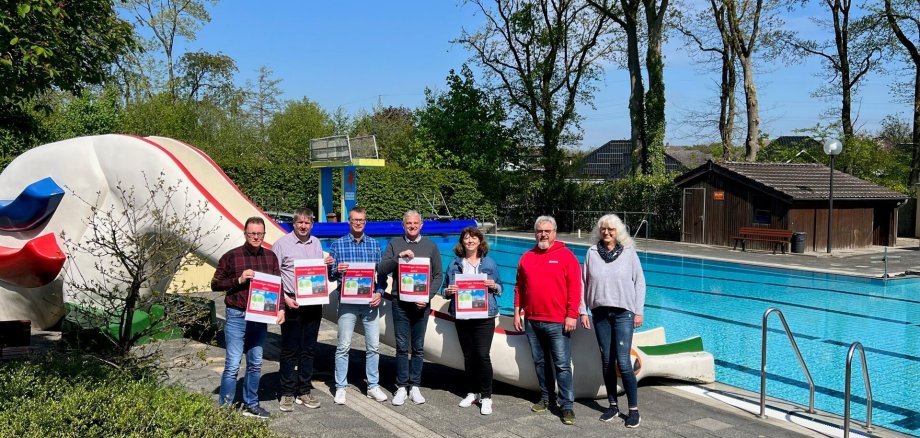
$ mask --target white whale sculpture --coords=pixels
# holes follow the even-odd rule
[[[267,223],[265,241],[274,242],[286,233],[244,196],[209,157],[193,147],[175,140],[161,137],[142,138],[122,135],[102,135],[71,139],[38,147],[18,156],[0,175],[0,199],[10,199],[31,182],[50,176],[63,187],[66,193],[55,214],[40,226],[27,231],[0,233],[0,246],[21,247],[29,240],[50,232],[59,237],[63,231],[70,239],[87,239],[88,223],[94,219],[91,207],[78,199],[95,200],[95,206],[123,208],[115,195],[117,186],[142,188],[150,178],[162,174],[165,181],[177,184],[180,191],[187,189],[192,201],[210,203],[201,227],[215,231],[203,237],[202,247],[210,250],[198,255],[213,267],[224,252],[242,243],[242,222],[250,216],[262,216]],[[61,274],[47,285],[31,288],[21,288],[0,280],[0,320],[29,319],[40,328],[50,327],[63,317],[63,302],[74,302],[80,298],[68,282],[66,270],[79,270],[84,276],[92,275],[94,259],[68,259]],[[665,344],[664,330],[660,328],[634,334],[633,355],[638,364],[637,377],[659,376],[704,383],[714,381],[714,362],[711,354],[703,351],[671,352],[648,354],[640,347]],[[531,390],[539,389],[526,336],[514,330],[510,317],[500,316],[496,321],[496,334],[492,347],[492,359],[495,378],[500,381]],[[462,370],[463,362],[452,318],[447,314],[447,301],[435,296],[425,342],[425,359]],[[605,397],[598,349],[593,333],[580,329],[572,336],[575,397]],[[385,300],[382,309],[381,342],[395,346],[390,302]],[[336,321],[337,301],[324,307],[324,317]]]

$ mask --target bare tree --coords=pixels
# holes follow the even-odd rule
[[[763,0],[757,0],[752,9],[749,1],[744,1],[739,9],[736,0],[723,0],[729,31],[729,39],[734,52],[742,67],[746,109],[747,131],[745,142],[745,161],[755,161],[759,147],[760,118],[756,84],[754,80],[754,73],[753,58],[759,33],[761,16],[763,9]]]
[[[900,0],[893,4],[892,0],[884,0],[884,15],[892,31],[909,56],[914,68],[913,122],[911,139],[913,143],[912,147],[911,166],[908,183],[908,187],[913,187],[920,183],[920,52],[917,41],[918,33],[913,34],[914,39],[907,35],[901,27],[901,23],[912,26],[915,32],[920,32],[920,1],[912,0]]]
[[[474,33],[464,31],[457,41],[472,51],[476,62],[481,65],[512,108],[521,115],[526,127],[535,133],[541,143],[543,176],[550,188],[548,195],[551,202],[555,195],[554,188],[561,179],[562,150],[561,139],[577,122],[576,103],[591,103],[592,82],[598,79],[601,70],[597,61],[609,54],[614,47],[607,39],[610,35],[608,20],[583,1],[563,0],[548,0],[525,2],[510,0],[471,0],[483,14],[486,21],[483,27]]]
[[[84,325],[96,327],[109,342],[106,349],[119,361],[137,360],[132,355],[132,348],[140,342],[168,330],[180,330],[203,319],[205,308],[192,306],[166,290],[176,272],[202,262],[200,258],[187,257],[190,253],[205,257],[223,243],[206,246],[203,241],[218,230],[205,227],[204,220],[209,207],[208,202],[192,202],[188,192],[166,182],[162,173],[155,181],[146,180],[145,186],[136,194],[134,188],[117,184],[110,202],[102,192],[93,200],[78,198],[94,214],[86,221],[88,228],[84,236],[61,235],[71,267],[65,271],[65,279],[74,293]],[[140,311],[146,312],[151,319],[144,328],[135,323],[135,315]],[[79,266],[93,266],[88,272],[81,271]],[[89,263],[76,263],[82,258],[89,258]]]
[[[791,46],[797,50],[799,54],[819,57],[829,68],[828,75],[832,84],[840,88],[833,88],[841,96],[841,109],[840,113],[841,127],[845,140],[854,136],[854,124],[852,114],[852,98],[860,82],[871,71],[879,67],[883,52],[888,43],[884,34],[884,27],[881,22],[882,18],[878,14],[868,13],[858,16],[859,11],[853,11],[853,0],[819,0],[830,14],[830,20],[815,20],[823,27],[831,28],[833,35],[833,41],[817,41],[793,37],[788,40]]]
[[[731,40],[729,23],[727,17],[725,4],[720,0],[710,0],[709,8],[694,15],[688,14],[680,16],[676,29],[695,45],[701,52],[715,55],[716,60],[720,65],[719,102],[718,131],[722,146],[722,160],[730,160],[733,148],[734,125],[736,114],[736,97],[737,79],[736,58]],[[701,114],[705,124],[709,124],[708,113]],[[716,32],[716,38],[709,37],[713,28]],[[713,38],[718,41],[711,42]]]

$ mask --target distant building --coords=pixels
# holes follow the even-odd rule
[[[632,170],[632,149],[631,140],[611,140],[587,155],[582,166],[577,174],[577,179],[592,180],[608,180],[628,177]],[[680,174],[705,162],[712,157],[702,152],[682,147],[667,147],[665,153],[665,164],[667,173]]]
[[[675,185],[682,190],[682,242],[731,246],[741,227],[758,227],[782,229],[806,233],[806,250],[822,250],[827,244],[830,167],[819,164],[783,163],[709,162],[675,178]],[[833,247],[839,249],[864,247],[872,245],[894,246],[896,242],[898,218],[898,206],[906,201],[907,196],[839,171],[834,171]]]

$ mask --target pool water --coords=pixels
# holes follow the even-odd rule
[[[664,326],[670,341],[698,335],[702,337],[706,349],[715,356],[717,381],[760,393],[761,317],[768,307],[782,310],[816,384],[816,408],[842,415],[846,355],[851,342],[860,341],[865,348],[873,392],[873,424],[914,435],[920,434],[920,279],[898,279],[886,281],[858,277],[756,266],[646,253],[640,254],[648,285],[644,328]],[[777,316],[771,314],[768,335],[767,394],[804,406],[808,405],[808,385]],[[499,301],[503,313],[511,314],[516,267],[521,254],[533,246],[533,241],[489,236],[490,254],[498,263],[505,292]],[[858,353],[854,359],[851,410],[854,419],[864,422],[866,400]],[[453,257],[452,249],[458,238],[434,236],[446,265]],[[569,245],[580,261],[584,259],[586,246]]]

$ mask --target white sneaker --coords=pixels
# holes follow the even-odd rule
[[[477,400],[478,396],[477,394],[472,393],[468,393],[466,397],[459,402],[458,406],[464,408],[469,407]]]
[[[481,415],[488,415],[492,414],[492,402],[491,398],[484,398],[480,400],[480,409]]]
[[[412,386],[409,392],[409,396],[414,404],[422,404],[426,402],[426,399],[422,395],[418,387]]]
[[[392,405],[399,406],[403,405],[407,397],[407,392],[404,387],[400,387],[393,396]]]
[[[346,389],[344,388],[337,388],[335,394],[334,399],[334,403],[340,405],[345,405],[346,403]]]
[[[379,386],[375,386],[367,391],[367,397],[375,400],[379,402],[384,402],[387,400],[387,396],[384,393]]]

